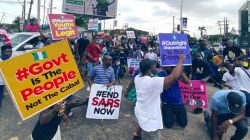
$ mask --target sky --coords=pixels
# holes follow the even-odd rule
[[[175,26],[179,25],[180,17],[180,10],[181,0],[118,0],[117,15],[116,19],[118,22],[118,26],[115,28],[121,28],[127,23],[129,27],[135,28],[148,31],[153,34],[163,33],[167,33],[172,32],[173,28],[173,16],[175,16]],[[199,37],[198,27],[205,26],[207,30],[207,34],[219,34],[219,28],[217,24],[218,21],[223,21],[225,16],[229,21],[229,32],[233,27],[237,32],[238,28],[238,10],[246,0],[183,0],[183,17],[188,17],[188,23],[187,27],[188,33],[192,36]],[[22,0],[0,0],[0,16],[2,19],[2,12],[8,13],[3,17],[3,21],[6,23],[11,23],[16,16],[20,16],[22,12],[22,7],[20,3],[3,3],[3,1],[12,2],[24,1]],[[62,13],[62,0],[53,0],[54,6],[53,13]],[[113,20],[106,20],[105,23],[105,29],[113,29]],[[37,0],[33,0],[35,1],[32,11],[31,15],[36,18]],[[43,7],[41,11],[43,17]],[[49,0],[47,0],[47,6],[49,2]],[[26,11],[28,11],[28,4]],[[42,4],[44,0],[41,0]]]

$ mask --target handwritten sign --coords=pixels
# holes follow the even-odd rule
[[[24,120],[36,114],[72,94],[82,88],[84,85],[77,67],[69,45],[67,40],[61,41],[25,54],[2,62],[0,63],[1,73],[5,81],[10,94],[15,105],[23,120]]]
[[[104,86],[106,85],[97,84],[93,84],[91,87],[90,97],[89,100],[87,112],[86,116],[87,118],[100,119],[118,119],[119,117],[119,113],[121,102],[122,90],[122,86],[118,86],[116,85],[109,87]]]
[[[179,86],[182,94],[182,98],[186,106],[190,107],[191,108],[196,108],[198,107],[207,108],[207,99],[206,88],[206,84],[201,82],[202,81],[196,80],[190,80],[190,84],[185,84],[181,82],[179,82]]]
[[[131,75],[133,75],[138,68],[139,68],[139,64],[141,60],[142,59],[133,59],[131,58],[127,60],[129,73]]]

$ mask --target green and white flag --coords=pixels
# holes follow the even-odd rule
[[[48,58],[48,57],[45,51],[41,52],[37,52],[31,54],[33,55],[35,61],[42,60],[46,58]]]

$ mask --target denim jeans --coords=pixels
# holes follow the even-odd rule
[[[236,128],[235,134],[229,139],[231,140],[239,140],[243,139],[246,135],[248,131],[248,128],[246,119],[243,119],[233,124]],[[222,124],[225,121],[229,119],[231,119],[235,117],[236,116],[232,113],[230,113],[226,114],[218,115],[218,126]],[[210,137],[211,137],[212,140],[213,136],[213,132],[212,121],[210,117],[207,121],[206,119],[206,125],[208,129]],[[221,140],[223,134],[218,133],[219,139]]]
[[[0,85],[0,109],[2,105],[2,102],[4,94],[4,85]]]
[[[166,128],[172,128],[174,124],[175,120],[176,120],[179,125],[179,126],[184,127],[186,127],[187,123],[187,112],[185,107],[184,104],[173,104],[163,103],[162,105],[162,109],[163,123]]]
[[[246,91],[240,90],[245,94],[246,98],[246,102],[247,104],[245,108],[245,115],[246,117],[250,117],[250,93]],[[249,121],[248,123],[250,123]]]

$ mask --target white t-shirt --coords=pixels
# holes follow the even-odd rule
[[[149,132],[151,131],[155,131],[159,129],[163,129],[163,125],[162,118],[160,102],[161,104],[160,95],[163,91],[164,79],[164,77],[152,77],[152,78],[148,76],[141,77],[139,76],[140,75],[136,76],[134,81],[137,95],[137,100],[135,108],[135,115],[141,128],[145,131]]]
[[[152,52],[153,53],[150,52],[146,54],[145,57],[145,58],[149,58],[151,60],[157,60],[157,55],[156,54]]]
[[[250,90],[250,78],[246,73],[241,67],[236,67],[235,69],[237,81],[239,85],[240,89],[240,90],[244,90],[249,92]],[[250,76],[250,71],[245,69],[249,74]]]
[[[229,72],[226,72],[223,76],[222,80],[233,89],[237,90],[240,89],[238,84],[236,76],[231,75]]]

